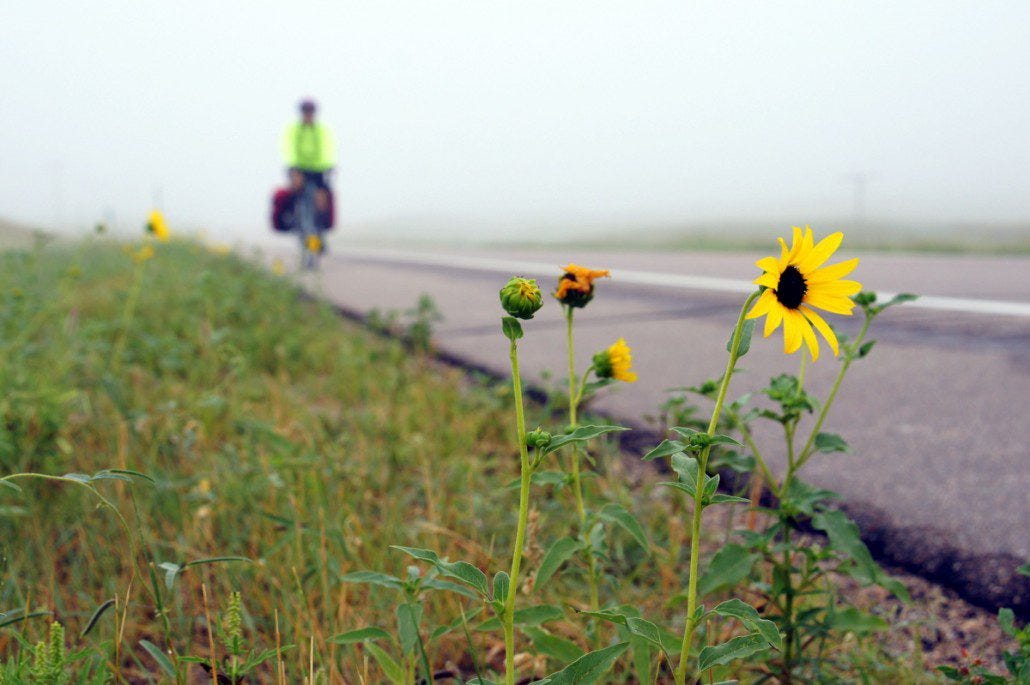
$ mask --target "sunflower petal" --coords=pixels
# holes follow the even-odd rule
[[[840,263],[824,267],[816,270],[811,273],[805,274],[805,279],[809,286],[815,283],[821,283],[840,279],[849,274],[857,265],[860,259],[854,258]]]
[[[818,360],[819,350],[818,341],[808,320],[797,310],[791,313],[799,319],[798,326],[801,332],[804,341],[814,361]]]
[[[843,239],[843,232],[837,232],[828,236],[815,245],[802,261],[798,265],[798,269],[804,274],[812,272],[816,270],[830,258],[840,245]]]
[[[774,272],[766,272],[753,281],[754,284],[761,285],[774,290],[779,284],[779,274]]]
[[[804,302],[810,306],[819,308],[832,313],[850,316],[855,305],[854,302],[847,298],[810,291],[805,295]]]
[[[802,249],[804,240],[802,230],[798,227],[792,227],[793,233],[791,248],[788,257],[788,263],[796,263],[798,256]]]
[[[771,290],[765,290],[745,317],[749,319],[757,318],[767,313],[776,301],[775,296]]]
[[[826,340],[836,357],[839,353],[839,344],[836,335],[825,320],[815,311],[802,304],[799,308],[804,315]]]
[[[761,259],[756,262],[756,266],[766,272],[779,272],[779,260],[772,256],[768,256]]]
[[[814,284],[809,287],[809,292],[837,296],[843,296],[847,297],[858,293],[861,289],[861,285],[858,281],[844,280],[834,281]]]
[[[769,337],[780,325],[784,317],[784,308],[781,306],[774,306],[770,308],[764,324],[764,337]]]
[[[784,350],[786,354],[791,354],[799,349],[803,341],[802,335],[800,327],[791,310],[784,311]]]

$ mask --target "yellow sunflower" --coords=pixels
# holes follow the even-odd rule
[[[631,349],[622,337],[606,350],[594,355],[593,360],[594,373],[600,378],[612,378],[626,382],[634,382],[638,379],[637,374],[631,371],[632,361]]]
[[[819,346],[812,326],[827,340],[835,356],[839,351],[838,341],[830,326],[813,308],[818,308],[835,314],[850,315],[855,304],[849,297],[861,291],[861,283],[850,280],[840,280],[857,266],[859,260],[855,258],[828,266],[822,266],[838,248],[843,238],[842,232],[833,233],[815,245],[812,230],[806,226],[804,230],[794,226],[792,244],[789,250],[783,238],[778,238],[781,248],[781,257],[766,256],[755,264],[765,272],[753,282],[766,288],[746,317],[751,320],[767,314],[763,333],[767,337],[783,323],[785,353],[790,354],[796,351],[805,343],[814,360],[818,358]]]
[[[150,213],[147,227],[147,231],[153,235],[161,242],[167,242],[171,236],[162,213],[156,209]]]
[[[554,297],[563,304],[572,307],[583,307],[592,299],[594,287],[593,282],[596,278],[609,277],[611,273],[607,270],[596,270],[570,263],[564,267],[564,273],[560,279]]]

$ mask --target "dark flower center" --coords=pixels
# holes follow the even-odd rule
[[[775,291],[777,300],[784,306],[790,309],[797,309],[802,302],[807,290],[807,286],[804,277],[798,269],[794,266],[790,264],[782,273]]]

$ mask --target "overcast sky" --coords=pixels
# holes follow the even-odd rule
[[[52,2],[5,2],[0,47],[0,217],[40,224],[88,225],[111,215],[122,225],[138,225],[156,202],[174,226],[206,227],[215,233],[265,232],[268,195],[283,177],[277,142],[301,95],[313,95],[340,142],[337,182],[343,222],[355,225],[461,225],[488,232],[491,227],[533,224],[692,222],[716,219],[853,215],[853,173],[868,174],[866,209],[872,219],[1030,222],[1030,1],[911,1],[509,2],[444,0],[351,2],[198,1]]]

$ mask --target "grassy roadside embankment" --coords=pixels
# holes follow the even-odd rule
[[[160,244],[153,259],[136,261],[115,245],[95,243],[72,248],[12,251],[0,255],[0,414],[0,473],[101,474],[101,479],[17,480],[20,490],[0,489],[0,656],[0,682],[27,674],[31,645],[41,639],[51,618],[63,623],[80,682],[211,682],[188,657],[224,658],[222,615],[233,591],[241,591],[243,636],[258,651],[292,644],[254,671],[260,682],[383,682],[365,646],[333,644],[330,637],[362,626],[395,626],[393,589],[340,582],[347,572],[371,569],[404,577],[411,560],[388,546],[429,547],[488,569],[502,567],[510,547],[517,492],[502,487],[517,478],[519,461],[511,440],[510,389],[477,381],[336,317],[325,304],[300,300],[296,286],[231,255],[215,255],[193,244]],[[651,555],[631,535],[617,534],[603,569],[602,592],[617,583],[619,600],[668,617],[683,609],[665,601],[683,587],[684,503],[667,490],[634,487],[611,447],[596,454],[599,476],[587,480],[587,495],[623,503],[644,524]],[[432,629],[461,616],[462,595],[439,591],[426,596],[424,632],[433,669],[499,668],[503,645],[497,632],[456,629],[430,641]],[[859,630],[825,654],[827,674],[869,671],[879,683],[927,678],[919,653],[906,653],[913,633],[899,623],[886,641]],[[573,654],[589,641],[562,588],[583,582],[575,569],[535,593],[567,610],[535,627],[534,644]],[[551,540],[568,528],[569,492],[554,483],[542,484],[530,516],[531,540]],[[520,654],[523,669],[542,675],[552,671],[545,648]],[[545,550],[531,542],[524,563],[534,570]],[[530,407],[529,426],[546,421],[541,407]],[[618,665],[609,682],[634,682]],[[112,598],[115,602],[97,618],[94,612]]]

